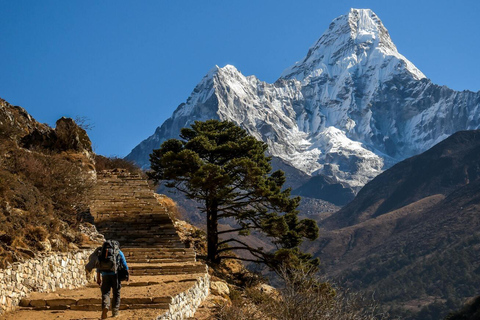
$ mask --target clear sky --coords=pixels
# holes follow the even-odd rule
[[[480,41],[480,0],[451,1],[441,0],[390,1],[320,0],[189,0],[116,1],[64,0],[51,1],[0,0],[0,97],[15,105],[22,106],[39,121],[53,126],[60,116],[85,117],[95,126],[89,133],[97,154],[124,156],[141,141],[151,135],[173,112],[178,105],[186,100],[197,83],[215,65],[233,64],[245,75],[256,75],[261,81],[274,82],[284,69],[305,56],[309,48],[322,34],[333,19],[348,12],[351,7],[372,9],[384,23],[399,51],[417,66],[433,82],[459,90],[480,91],[480,65],[478,61]]]

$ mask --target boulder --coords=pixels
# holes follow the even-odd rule
[[[63,151],[68,150],[83,151],[92,152],[92,145],[90,140],[85,130],[81,128],[77,125],[73,119],[63,117],[56,121],[56,125],[55,132],[57,136],[56,149]]]
[[[210,288],[211,294],[219,296],[228,296],[230,292],[229,288],[226,282],[220,281],[212,281],[210,284]]]

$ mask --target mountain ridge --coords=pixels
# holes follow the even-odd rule
[[[176,109],[172,116],[156,129],[155,133],[135,147],[126,158],[145,168],[149,166],[148,155],[166,139],[177,138],[181,127],[187,127],[196,120],[216,119],[232,121],[240,125],[256,138],[267,143],[271,154],[309,175],[325,175],[340,183],[357,191],[385,169],[404,159],[424,151],[459,130],[480,129],[480,94],[467,91],[460,92],[434,84],[397,50],[381,20],[370,9],[352,9],[349,13],[334,20],[330,27],[310,49],[305,58],[286,70],[275,83],[264,82],[253,76],[245,76],[233,66],[215,67],[199,82],[188,99]]]

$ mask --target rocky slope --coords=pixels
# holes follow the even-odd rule
[[[88,236],[82,230],[77,215],[85,211],[88,203],[88,192],[93,184],[94,165],[91,143],[85,130],[76,125],[72,119],[62,118],[57,121],[55,129],[39,123],[28,114],[23,108],[11,105],[0,98],[0,269],[9,263],[21,260],[25,257],[32,256],[37,252],[55,250],[66,251],[88,240]]]
[[[424,151],[458,130],[479,129],[479,112],[480,94],[467,91],[459,92],[433,84],[414,65],[398,52],[382,22],[370,9],[351,9],[349,13],[334,20],[328,29],[310,49],[305,57],[283,72],[282,76],[273,84],[262,82],[254,76],[245,76],[233,66],[215,67],[200,82],[187,100],[176,109],[172,116],[159,127],[154,134],[135,147],[127,157],[144,167],[149,165],[148,154],[168,138],[178,138],[179,130],[197,120],[216,119],[229,120],[241,125],[251,134],[267,143],[271,154],[309,175],[323,174],[357,191],[365,184],[385,169],[406,158]]]

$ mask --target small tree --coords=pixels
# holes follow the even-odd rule
[[[290,189],[281,190],[285,180],[283,171],[271,172],[270,157],[265,156],[267,145],[251,136],[243,129],[230,122],[213,120],[202,122],[197,121],[189,128],[182,128],[180,136],[183,140],[171,139],[166,141],[150,155],[151,170],[147,175],[156,182],[165,181],[167,187],[174,188],[184,193],[188,198],[198,200],[203,206],[199,209],[206,214],[207,226],[208,262],[219,263],[221,259],[226,257],[265,263],[274,268],[280,260],[296,264],[307,261],[311,264],[318,265],[318,259],[312,260],[310,255],[302,253],[298,248],[304,239],[315,240],[318,236],[318,228],[315,222],[309,219],[298,220],[296,209],[300,201],[300,197],[290,198]],[[266,252],[261,248],[253,248],[237,237],[233,237],[235,233],[242,236],[248,235],[253,229],[269,236],[278,249],[274,252]],[[219,231],[218,226],[219,219],[234,218],[238,226],[229,230]],[[247,259],[225,255],[225,252],[247,250],[255,258]],[[225,240],[219,241],[219,235],[228,235]]]

